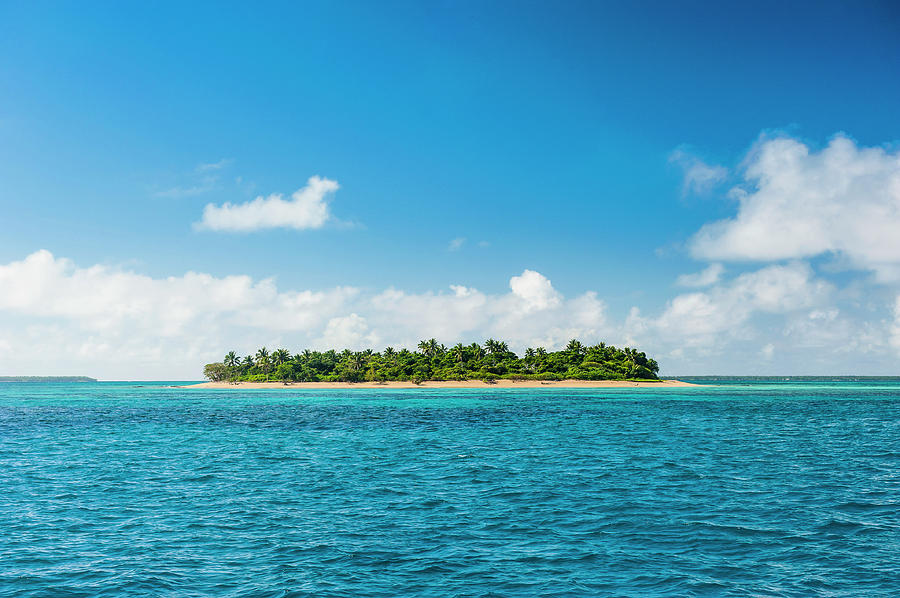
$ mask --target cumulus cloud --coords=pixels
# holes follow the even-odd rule
[[[655,318],[643,318],[637,310],[633,311],[626,326],[631,332],[631,338],[647,336],[683,346],[710,348],[719,346],[729,337],[747,335],[745,326],[752,316],[760,313],[786,314],[823,305],[834,290],[829,283],[816,279],[808,264],[798,262],[786,265],[775,265],[741,275],[729,282],[704,291],[681,294],[670,301],[661,315]]]
[[[348,315],[332,318],[328,321],[321,336],[311,343],[311,347],[325,350],[337,347],[376,347],[380,341],[378,334],[370,329],[367,320],[354,312]]]
[[[717,283],[724,271],[724,267],[719,263],[713,263],[703,270],[697,273],[680,275],[676,280],[676,284],[680,286],[693,287],[705,287]]]
[[[413,348],[421,338],[435,337],[447,344],[502,338],[517,352],[528,346],[561,347],[573,336],[589,343],[602,341],[635,346],[657,357],[666,373],[884,373],[894,367],[900,351],[900,297],[882,286],[880,294],[868,293],[866,304],[823,279],[805,262],[771,265],[717,281],[705,287],[676,295],[656,312],[642,313],[636,306],[624,320],[611,320],[605,303],[594,291],[567,298],[541,273],[529,269],[510,278],[506,292],[489,293],[464,285],[452,285],[446,290],[411,292],[395,288],[368,290],[347,286],[316,290],[279,288],[274,280],[239,275],[220,277],[194,272],[159,279],[108,265],[83,267],[40,250],[19,261],[0,265],[0,369],[13,374],[85,374],[108,378],[147,379],[197,379],[200,366],[233,349],[244,355],[262,345],[291,349],[336,347],[356,349],[388,346]]]
[[[524,311],[544,310],[558,306],[562,299],[560,295],[552,286],[551,282],[539,273],[531,270],[526,269],[521,275],[512,277],[510,281],[510,287],[514,295],[522,301]]]
[[[728,175],[728,169],[718,165],[709,165],[683,148],[678,148],[669,155],[669,162],[681,168],[683,173],[683,181],[682,190],[683,194],[708,192],[716,185],[726,179]]]
[[[272,194],[267,197],[259,196],[251,201],[238,204],[226,203],[220,206],[213,204],[207,204],[204,209],[202,219],[196,225],[198,229],[231,232],[247,232],[275,228],[286,228],[300,230],[321,228],[333,218],[328,203],[331,195],[340,188],[337,182],[326,178],[314,176],[307,181],[307,185],[292,194],[291,199],[287,200],[280,194]]]
[[[748,260],[765,261],[807,258],[824,254],[834,254],[851,267],[874,271],[882,281],[900,281],[900,152],[877,147],[861,147],[846,136],[838,135],[823,149],[815,150],[798,140],[789,137],[763,138],[745,159],[744,184],[733,189],[731,195],[739,199],[739,208],[735,217],[706,225],[691,239],[690,250],[695,257],[711,260]]]
[[[3,368],[14,373],[82,373],[108,378],[153,379],[167,378],[196,379],[203,364],[220,358],[230,348],[246,354],[260,345],[281,346],[294,350],[310,347],[346,347],[355,349],[390,345],[413,348],[419,339],[434,336],[447,343],[480,341],[491,336],[505,338],[518,351],[528,345],[558,347],[574,336],[595,342],[607,338],[605,305],[593,292],[566,299],[538,272],[527,270],[509,280],[510,292],[490,294],[456,284],[447,291],[415,293],[394,289],[372,292],[346,286],[323,290],[280,290],[272,279],[254,280],[247,276],[216,277],[197,272],[157,279],[123,269],[100,266],[81,267],[41,250],[22,260],[0,265],[0,351],[4,356]]]

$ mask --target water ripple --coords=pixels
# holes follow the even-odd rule
[[[0,385],[0,596],[599,596],[741,596],[893,596],[900,584],[900,386],[826,385],[750,385],[653,393],[626,391],[191,392],[151,385]]]

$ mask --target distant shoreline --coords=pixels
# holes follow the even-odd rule
[[[600,380],[596,381],[586,380],[569,380],[551,381],[498,379],[495,383],[486,383],[480,380],[448,381],[425,381],[418,385],[409,381],[365,382],[294,382],[290,383],[276,382],[208,382],[179,386],[185,389],[262,390],[277,389],[387,389],[438,389],[443,388],[452,389],[473,388],[484,389],[499,388],[508,389],[531,388],[561,388],[565,389],[590,388],[668,388],[694,387],[699,385],[677,380],[661,380],[657,382]]]
[[[87,383],[98,382],[93,378],[85,376],[0,376],[0,382],[8,382],[27,383],[44,382]]]

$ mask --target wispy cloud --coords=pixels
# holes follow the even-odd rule
[[[218,182],[218,177],[207,176],[202,178],[197,184],[189,186],[178,186],[154,193],[154,196],[164,198],[171,198],[175,199],[180,198],[191,197],[205,194],[215,190]]]
[[[330,196],[340,188],[336,181],[313,175],[307,182],[306,186],[293,193],[290,199],[284,199],[281,194],[272,194],[267,197],[259,196],[251,201],[237,204],[227,203],[221,205],[207,204],[204,209],[202,219],[195,226],[199,229],[226,232],[248,232],[276,228],[284,228],[301,230],[322,228],[326,223],[333,220],[329,204]]]
[[[722,264],[717,263],[713,263],[703,270],[699,272],[691,274],[685,274],[678,276],[676,282],[679,286],[694,287],[702,287],[709,286],[716,283],[719,279],[724,271]]]
[[[690,153],[684,148],[678,148],[669,155],[669,162],[676,165],[682,169],[683,175],[682,193],[686,195],[692,193],[705,193],[709,191],[717,184],[725,180],[728,175],[728,169],[722,166],[708,164],[696,156]]]
[[[211,163],[200,164],[194,169],[198,172],[218,171],[223,169],[230,165],[233,161],[233,160],[229,158],[223,158],[218,161]]]
[[[190,174],[184,178],[188,179],[187,183],[153,193],[155,197],[176,199],[197,196],[209,193],[218,188],[220,177],[220,172],[231,164],[234,160],[227,158],[223,158],[215,162],[198,164]]]
[[[467,239],[464,237],[458,237],[451,240],[448,245],[448,251],[454,252],[460,250],[465,243]]]

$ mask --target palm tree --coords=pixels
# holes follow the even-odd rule
[[[524,368],[529,372],[533,372],[535,368],[535,360],[536,353],[534,349],[528,346],[525,351],[523,360],[524,364]]]
[[[262,347],[257,351],[255,361],[256,366],[262,370],[266,375],[266,379],[268,382],[268,373],[270,361],[270,355],[266,347]]]
[[[223,363],[227,371],[229,381],[233,381],[237,377],[240,364],[240,360],[235,351],[229,351],[225,356]]]
[[[349,364],[350,368],[354,371],[359,371],[365,368],[367,361],[367,357],[365,353],[360,352],[356,352],[351,355],[349,359]]]
[[[417,346],[422,353],[428,357],[432,357],[439,354],[441,346],[434,337],[430,339],[420,341]]]
[[[460,342],[451,349],[451,354],[455,362],[461,363],[465,362],[466,355],[465,354],[465,348]]]
[[[230,368],[234,368],[238,366],[240,361],[235,351],[229,351],[225,356],[223,361],[224,365]]]
[[[287,362],[291,360],[291,354],[287,350],[282,348],[277,350],[272,353],[271,358],[272,364],[276,367]]]
[[[576,339],[571,339],[566,347],[566,351],[574,353],[581,353],[584,351],[584,347],[581,342]]]
[[[268,382],[276,366],[280,369],[291,368],[292,372],[282,372],[284,378],[310,380],[340,376],[347,380],[403,378],[427,379],[434,375],[465,379],[486,372],[517,374],[529,372],[559,374],[571,368],[582,367],[586,370],[600,370],[602,375],[655,378],[659,369],[658,363],[639,350],[627,347],[620,348],[602,343],[588,347],[574,338],[560,351],[549,351],[542,347],[525,349],[523,359],[510,351],[506,342],[488,338],[483,347],[476,342],[466,346],[459,342],[449,350],[433,338],[418,342],[419,353],[387,346],[381,354],[369,349],[356,352],[346,349],[339,353],[332,349],[323,352],[306,350],[293,356],[282,348],[269,353],[265,346],[254,354],[241,358],[233,351],[228,352],[216,367],[231,380],[257,379],[261,374]]]
[[[487,352],[493,355],[500,354],[504,354],[508,352],[508,346],[506,342],[499,341],[492,339],[488,339],[485,343],[485,348]]]
[[[484,357],[485,353],[484,349],[477,343],[473,343],[469,346],[469,350],[474,360],[479,361]]]

